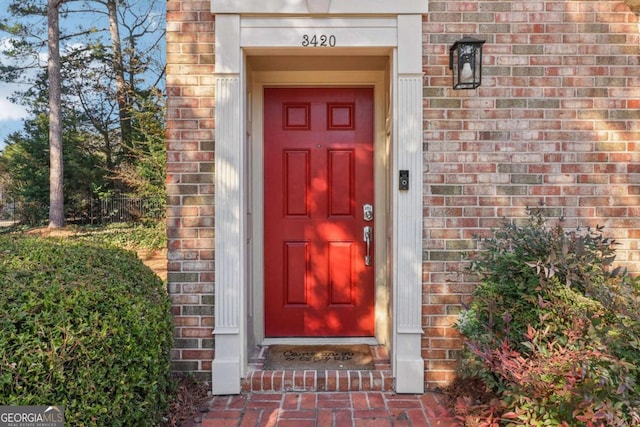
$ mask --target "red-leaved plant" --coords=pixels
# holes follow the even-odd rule
[[[640,426],[640,290],[639,281],[620,269],[610,269],[614,258],[613,242],[603,237],[601,228],[565,232],[559,225],[547,229],[541,211],[531,210],[528,221],[523,226],[506,222],[491,238],[482,240],[485,250],[471,257],[471,269],[481,278],[472,303],[460,314],[457,326],[466,338],[467,345],[461,361],[458,380],[453,393],[454,410],[467,426],[485,426],[489,427],[531,425],[603,427],[608,426]],[[482,383],[484,399],[475,399],[461,383]]]

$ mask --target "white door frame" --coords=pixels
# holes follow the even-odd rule
[[[424,391],[424,362],[421,355],[422,321],[422,122],[422,15],[427,12],[427,3],[413,0],[270,0],[212,0],[212,11],[216,16],[215,188],[216,231],[215,240],[215,357],[212,364],[212,389],[214,394],[236,394],[241,392],[241,378],[246,376],[248,363],[251,274],[252,220],[250,216],[251,197],[250,134],[246,53],[252,49],[272,49],[274,53],[297,49],[308,49],[310,54],[331,55],[334,47],[302,46],[305,36],[335,36],[336,48],[380,48],[392,51],[391,101],[391,151],[389,168],[391,172],[390,265],[392,304],[392,334],[391,357],[396,393],[420,393]],[[399,170],[409,170],[409,191],[397,191]]]

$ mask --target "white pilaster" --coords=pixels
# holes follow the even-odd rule
[[[394,152],[394,188],[398,189],[398,175],[400,170],[409,170],[409,191],[394,191],[394,227],[396,234],[394,277],[395,344],[393,353],[396,379],[396,393],[422,393],[424,389],[424,363],[421,353],[421,340],[423,332],[421,319],[422,301],[422,201],[423,189],[422,122],[423,118],[422,95],[422,43],[421,16],[417,15],[398,16],[398,41],[397,67]]]
[[[216,122],[215,143],[215,205],[216,225],[215,248],[215,356],[212,366],[212,390],[214,394],[238,394],[241,390],[241,378],[246,356],[244,325],[246,316],[244,312],[245,286],[245,255],[241,249],[246,233],[244,221],[245,180],[244,163],[244,144],[243,137],[241,68],[239,38],[239,16],[231,15],[217,17],[216,48],[216,103],[215,118]]]

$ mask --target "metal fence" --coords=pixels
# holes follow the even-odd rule
[[[17,211],[16,206],[16,202],[12,199],[5,198],[0,196],[0,224],[4,225],[8,225],[13,224],[16,220],[16,215]]]
[[[125,196],[116,196],[105,199],[98,200],[99,207],[94,202],[91,206],[91,213],[90,218],[99,223],[136,222],[146,219],[160,219],[165,217],[165,203],[163,199],[159,198],[137,198]]]
[[[120,195],[101,199],[86,199],[66,206],[66,219],[68,223],[83,224],[102,224],[124,222],[139,222],[145,220],[158,220],[164,218],[166,205],[164,199],[159,197],[133,197]],[[25,223],[31,225],[46,221],[48,214],[48,206],[44,205],[25,204],[13,199],[0,197],[0,226],[5,226],[17,223]]]

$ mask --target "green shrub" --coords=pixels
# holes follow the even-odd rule
[[[172,343],[172,329],[168,298],[161,280],[131,253],[120,249],[108,249],[74,240],[67,241],[10,235],[1,235],[0,244],[0,405],[65,405],[67,426],[156,426],[165,412],[171,388],[169,353]]]
[[[640,425],[640,283],[620,269],[610,269],[614,258],[613,242],[603,236],[601,228],[565,232],[559,225],[548,229],[540,211],[531,211],[528,221],[521,226],[507,222],[489,238],[482,241],[485,250],[471,256],[471,268],[481,280],[470,306],[461,313],[457,326],[468,343],[460,369],[460,377],[481,380],[492,393],[500,396],[499,405],[490,404],[492,423],[500,412],[501,425],[627,426]]]

